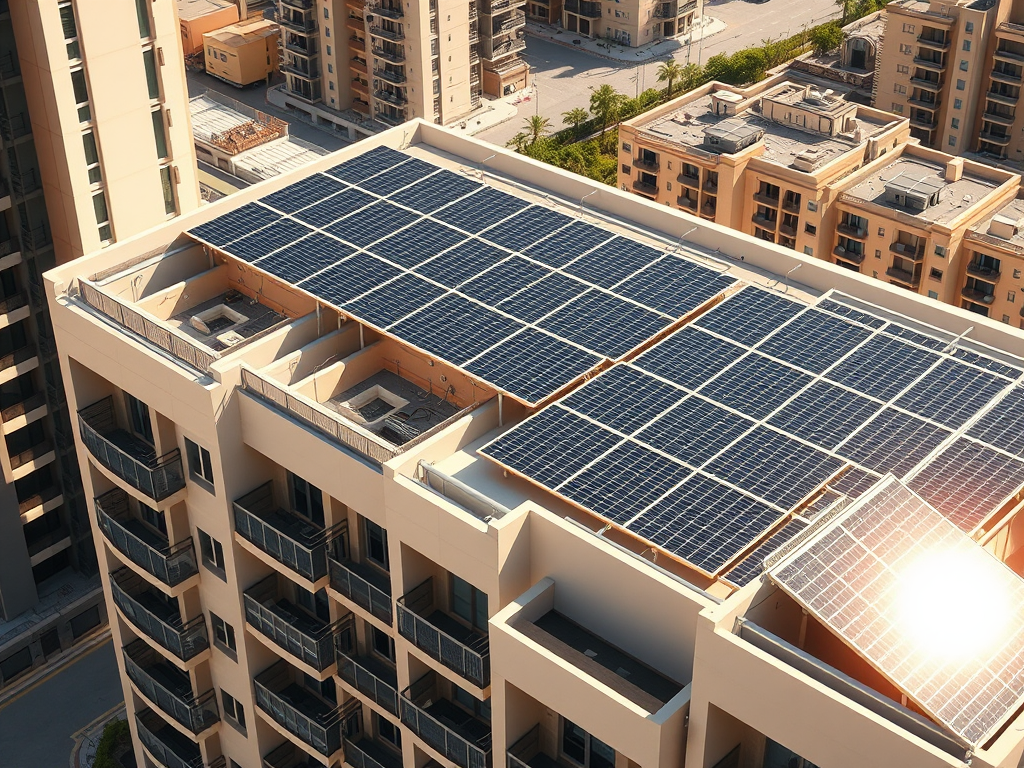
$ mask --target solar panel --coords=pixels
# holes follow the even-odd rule
[[[590,251],[564,267],[565,271],[593,284],[609,289],[663,256],[660,251],[627,238],[615,237],[610,241]]]
[[[1024,369],[1010,365],[966,348],[958,347],[952,352],[953,356],[957,359],[1009,378],[1016,379],[1024,373]]]
[[[723,292],[735,283],[735,279],[715,272],[675,256],[669,256],[652,264],[615,287],[614,292],[672,317],[680,317],[696,309]]]
[[[247,235],[280,219],[279,214],[256,202],[251,202],[189,230],[189,234],[198,239],[217,247],[221,247],[231,242]]]
[[[533,328],[526,328],[496,347],[489,350],[465,365],[466,370],[529,403],[537,403],[603,362],[601,358]]]
[[[620,437],[592,422],[555,405],[542,410],[481,448],[480,453],[550,489],[556,488],[621,441]]]
[[[993,511],[1008,498],[1016,493],[1024,482],[1024,462],[1006,455],[961,436],[913,476],[907,485],[966,533],[972,531]]]
[[[855,309],[831,299],[821,299],[816,306],[820,309],[825,310],[870,328],[877,329],[882,327],[887,323],[883,319]]]
[[[887,401],[892,399],[920,377],[940,359],[937,355],[885,335],[876,335],[827,372],[827,378],[868,395]]]
[[[237,240],[223,247],[225,251],[246,261],[253,262],[275,251],[296,241],[313,232],[310,228],[296,221],[285,218],[277,221],[270,225]]]
[[[491,306],[495,306],[505,298],[537,282],[551,274],[551,270],[517,256],[512,257],[493,266],[486,271],[459,286],[458,291]]]
[[[808,524],[799,518],[792,518],[739,562],[724,573],[723,578],[736,586],[744,587],[764,572],[764,560],[806,528]]]
[[[437,166],[415,158],[411,158],[377,175],[358,182],[359,187],[378,195],[385,197],[424,178],[438,170]]]
[[[297,283],[353,254],[354,250],[351,246],[318,232],[314,233],[295,242],[260,260],[258,266],[276,277],[293,284]]]
[[[869,470],[884,474],[890,472],[897,477],[903,477],[934,450],[949,436],[950,431],[891,408],[885,408],[876,416],[838,448],[837,452]]]
[[[846,355],[871,335],[872,331],[834,317],[826,313],[813,310],[808,310],[794,318],[758,346],[759,351],[814,373],[820,373],[833,365],[836,360]]]
[[[465,177],[447,170],[440,171],[392,195],[390,199],[394,202],[425,214],[431,213],[457,199],[482,188],[481,184]]]
[[[433,259],[418,265],[415,270],[418,274],[452,288],[458,286],[502,260],[509,257],[508,252],[475,238],[467,240]]]
[[[561,486],[558,491],[564,496],[616,523],[624,525],[663,495],[684,480],[691,472],[687,468],[635,443],[625,441]]]
[[[346,184],[323,174],[314,174],[262,198],[260,202],[283,213],[290,214],[324,199],[347,188]]]
[[[405,273],[395,279],[344,305],[344,310],[379,328],[385,329],[442,295],[446,290],[410,273]]]
[[[755,345],[770,333],[800,312],[803,305],[775,293],[748,286],[697,319],[695,324],[745,345]]]
[[[635,362],[638,367],[689,389],[696,389],[745,354],[745,349],[691,326],[685,326],[638,357]]]
[[[809,536],[769,570],[771,580],[874,667],[928,715],[969,744],[980,745],[1019,707],[1024,691],[1024,581],[894,479],[889,479]]]
[[[377,198],[357,189],[349,188],[318,203],[309,206],[294,213],[294,217],[314,227],[322,228],[342,218],[375,202]]]
[[[563,405],[627,435],[632,434],[680,401],[686,393],[627,365],[618,365],[600,375],[561,401]]]
[[[419,218],[417,214],[384,201],[380,201],[323,229],[323,230],[359,247],[365,247],[389,235]]]
[[[529,323],[534,323],[588,290],[588,285],[560,273],[552,273],[547,276],[498,303],[497,307],[503,311]]]
[[[471,234],[475,234],[498,222],[515,215],[529,204],[524,200],[488,187],[483,187],[474,193],[433,212],[433,217]]]
[[[365,252],[359,252],[299,283],[300,287],[312,294],[322,297],[327,301],[339,307],[385,282],[402,274],[400,270]]]
[[[327,170],[326,173],[340,180],[354,184],[405,161],[409,156],[395,150],[385,147],[377,147]]]
[[[681,557],[709,574],[714,574],[778,520],[780,516],[778,511],[701,473],[695,473],[681,486],[671,492],[628,526],[628,530]]]
[[[375,254],[403,267],[411,268],[436,256],[446,250],[465,240],[465,234],[429,219],[423,219],[374,244],[370,250]]]
[[[583,254],[612,238],[612,234],[608,231],[580,221],[575,221],[567,227],[523,249],[523,254],[554,267],[562,267]]]
[[[724,404],[756,419],[762,419],[766,417],[795,395],[813,380],[811,376],[755,353],[749,353],[700,388],[700,393],[711,400]]]
[[[697,396],[691,396],[663,414],[636,435],[637,440],[677,458],[693,467],[700,467],[754,426],[754,422],[717,406]],[[600,381],[604,375],[595,380]]]
[[[896,401],[897,406],[952,428],[960,428],[998,393],[1008,386],[1008,382],[991,374],[946,358]]]
[[[929,349],[942,352],[950,342],[941,340],[896,323],[891,323],[882,330],[886,334],[909,341]]]
[[[784,510],[790,510],[831,479],[844,465],[844,461],[765,427],[757,427],[707,465],[706,471]]]
[[[1024,459],[1024,389],[1018,386],[1013,389],[991,410],[979,419],[968,431],[968,435]]]
[[[571,223],[573,219],[565,215],[540,206],[533,205],[515,215],[515,217],[499,223],[482,232],[479,236],[510,250],[519,251]]]
[[[881,404],[822,380],[814,383],[768,420],[768,424],[829,450],[836,447],[882,408]]]
[[[429,353],[434,354],[457,365],[461,365],[511,336],[522,328],[521,324],[460,296],[449,294],[419,311],[407,317],[392,327],[391,331],[410,343]]]
[[[539,322],[539,326],[575,343],[613,359],[618,359],[663,329],[668,324],[662,317],[618,298],[592,289]]]

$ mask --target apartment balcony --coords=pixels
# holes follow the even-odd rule
[[[796,227],[793,225],[783,223],[779,225],[778,232],[782,235],[792,238],[796,238]]]
[[[507,750],[507,768],[558,768],[562,766],[569,766],[566,762],[554,756],[548,754],[541,746],[540,733],[540,724],[533,727]]]
[[[840,260],[852,264],[858,265],[862,264],[865,258],[865,254],[847,250],[841,246],[836,246],[833,251],[833,255]]]
[[[903,258],[916,262],[922,261],[924,255],[925,245],[923,241],[916,246],[907,243],[895,242],[889,245],[889,251]]]
[[[991,91],[987,91],[985,97],[991,102],[1009,106],[1016,106],[1020,96],[1013,96]]]
[[[922,35],[917,37],[917,43],[922,46],[933,50],[946,51],[950,49],[950,42],[944,38],[935,38],[928,36]]]
[[[78,422],[82,441],[89,452],[99,463],[137,490],[157,503],[185,488],[185,481],[179,449],[176,448],[162,456],[157,457],[152,446],[117,426],[114,412],[112,395],[78,411]]]
[[[153,705],[193,733],[197,735],[214,726],[220,719],[215,693],[212,689],[199,696],[194,695],[189,675],[169,663],[143,641],[137,640],[122,648],[126,673],[139,692]]]
[[[321,761],[312,757],[292,742],[287,741],[262,757],[261,768],[326,768]],[[337,764],[330,768],[339,768]]]
[[[1012,52],[1004,49],[997,48],[994,52],[993,55],[996,60],[1002,60],[1020,64],[1024,64],[1024,54]]]
[[[374,77],[377,77],[394,84],[398,85],[402,85],[406,83],[407,79],[405,75],[384,69],[374,69],[373,72]]]
[[[0,55],[0,83],[5,83],[14,79],[20,76],[20,65],[17,57],[12,51],[4,54]]]
[[[402,19],[404,16],[404,11],[400,4],[391,5],[385,4],[379,4],[371,7],[370,12],[392,19]]]
[[[1001,276],[1000,270],[982,266],[973,261],[967,264],[966,271],[967,275],[977,278],[992,284],[997,284]]]
[[[136,518],[131,512],[129,496],[122,489],[114,489],[94,499],[97,526],[111,546],[135,564],[167,586],[174,587],[198,574],[197,560],[191,536],[171,546],[166,537]]]
[[[10,170],[10,180],[12,190],[17,197],[22,198],[26,197],[37,190],[41,189],[42,184],[39,172],[34,168],[23,170],[12,167]]]
[[[352,50],[365,53],[366,49],[366,44],[365,39],[360,38],[353,36],[349,38],[349,45]]]
[[[677,181],[684,186],[693,189],[699,189],[699,174],[694,174],[680,173],[677,177]]]
[[[318,80],[322,74],[314,62],[300,64],[293,62],[282,64],[280,68],[282,72],[307,80]]]
[[[283,13],[277,20],[280,26],[288,31],[300,34],[309,34],[313,33],[317,30],[317,26],[315,18],[298,19]]]
[[[63,502],[63,495],[59,487],[53,485],[40,492],[19,500],[19,517],[23,524],[38,518],[47,512],[60,507]]]
[[[980,140],[999,146],[1005,146],[1009,144],[1012,136],[1008,135],[997,134],[990,131],[982,130],[979,135]]]
[[[403,763],[401,752],[389,744],[363,736],[354,741],[345,738],[344,745],[345,763],[353,768],[402,768]]]
[[[934,112],[938,110],[942,100],[937,99],[929,100],[925,100],[915,97],[911,97],[908,101],[909,104],[917,108]]]
[[[31,124],[27,115],[24,111],[13,115],[0,117],[0,134],[6,142],[11,142],[23,136],[29,135],[32,131]]]
[[[34,347],[26,345],[0,359],[0,381],[8,381],[38,366],[38,352]]]
[[[390,576],[371,565],[360,563],[339,555],[331,554],[328,558],[330,577],[330,588],[352,603],[389,625],[393,624],[393,603]]]
[[[460,768],[490,768],[492,752],[490,723],[474,716],[441,695],[438,685],[436,673],[430,672],[406,688],[400,695],[401,721],[414,735]]]
[[[400,42],[405,40],[405,35],[404,31],[398,30],[392,30],[386,29],[379,25],[371,25],[369,29],[370,34],[373,36],[389,40],[393,42]]]
[[[21,292],[18,292],[0,301],[0,327],[6,326],[18,321],[26,318],[30,313],[28,309],[28,300],[25,294]]]
[[[772,208],[778,208],[780,204],[780,200],[778,196],[772,196],[758,192],[753,195],[754,201]]]
[[[162,768],[203,768],[204,763],[199,745],[182,734],[163,720],[163,718],[151,709],[147,708],[135,713],[139,739],[145,749]]]
[[[836,228],[838,233],[860,240],[864,240],[867,236],[867,229],[863,227],[857,227],[844,223],[840,223]]]
[[[960,292],[962,297],[970,302],[984,306],[987,306],[993,303],[994,297],[992,293],[983,291],[976,288],[964,287]]]
[[[931,92],[936,93],[940,92],[942,87],[940,80],[929,80],[916,77],[912,77],[910,80],[911,84],[920,89]]]
[[[563,5],[563,9],[568,12],[578,15],[585,18],[598,19],[602,17],[601,6],[599,2],[593,2],[589,0],[567,0]]]
[[[291,571],[316,585],[328,575],[327,552],[330,540],[340,532],[339,528],[323,529],[304,518],[279,506],[274,500],[272,480],[233,502],[233,509],[236,534]]]
[[[920,277],[911,272],[894,267],[891,267],[886,270],[886,276],[900,284],[913,288],[918,288]]]
[[[632,188],[634,192],[651,197],[656,197],[658,193],[658,187],[655,185],[642,182],[638,180],[634,180],[632,183]]]
[[[127,620],[138,630],[182,661],[189,661],[209,648],[209,640],[204,616],[201,614],[191,621],[184,621],[179,609],[169,604],[167,600],[144,582],[141,577],[126,568],[121,568],[110,575],[112,597],[115,604]]]
[[[929,131],[934,130],[937,126],[937,122],[934,117],[928,118],[924,118],[918,115],[912,115],[909,120],[910,124],[915,127],[921,128]]]
[[[36,393],[19,402],[13,404],[0,411],[0,418],[3,424],[3,433],[9,433],[15,431],[40,418],[48,412],[47,400],[43,393]]]
[[[279,661],[258,675],[254,680],[257,707],[286,732],[296,737],[318,753],[329,758],[341,749],[343,736],[342,721],[342,712],[337,705],[315,694],[297,682],[296,671],[284,661]]]
[[[47,225],[38,225],[40,226],[29,228],[22,228],[20,232],[20,237],[22,246],[32,251],[38,252],[43,250],[52,244],[52,235]]]
[[[352,60],[350,63],[350,69],[354,72],[364,75],[364,76],[369,74],[369,70],[367,64],[363,62]]]
[[[371,50],[372,55],[377,58],[393,63],[400,64],[404,64],[406,59],[403,53],[389,52],[374,46]]]
[[[677,198],[676,203],[679,208],[695,213],[698,207],[698,203],[696,199],[690,198],[684,195]]]
[[[991,78],[993,81],[1006,83],[1014,85],[1020,85],[1022,81],[1021,75],[995,69],[991,73]]]
[[[17,480],[37,469],[52,462],[56,457],[53,444],[49,439],[45,438],[38,443],[16,454],[10,454],[9,459],[12,472],[12,479]]]
[[[930,71],[941,72],[945,70],[946,66],[945,62],[933,60],[929,58],[917,56],[913,60],[914,64],[917,66]]]
[[[282,594],[279,575],[274,573],[243,592],[243,598],[246,621],[248,625],[296,660],[320,673],[327,671],[335,664],[334,633],[336,626],[311,615],[293,603]]]
[[[315,0],[281,0],[283,6],[303,11],[314,9],[316,4]]]
[[[774,232],[776,229],[778,222],[778,218],[769,218],[760,214],[755,213],[752,217],[752,223],[756,226]]]
[[[480,11],[485,14],[492,15],[506,11],[512,8],[525,5],[525,0],[481,0],[480,5]],[[575,0],[568,0],[570,5]]]
[[[373,656],[365,655],[357,655],[346,649],[343,636],[339,634],[336,638],[336,650],[338,661],[338,676],[346,686],[360,693],[383,709],[397,716],[399,712],[397,684],[397,675],[395,668]]]
[[[492,25],[492,35],[497,35],[504,34],[524,26],[526,21],[525,13],[521,11],[514,11],[508,16],[500,19],[495,19]]]
[[[408,103],[408,99],[400,94],[384,90],[374,89],[373,95],[375,99],[400,107],[404,106]]]
[[[706,179],[703,184],[701,188],[705,193],[712,195],[718,195],[718,186],[717,182]]]
[[[397,600],[399,633],[428,655],[481,689],[486,688],[490,681],[489,651],[487,635],[469,627],[435,606],[433,577],[431,577]]]

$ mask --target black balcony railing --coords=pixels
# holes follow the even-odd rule
[[[254,681],[256,704],[277,723],[322,755],[329,757],[342,747],[342,711],[334,704],[318,696],[296,682],[296,672],[285,661],[280,661],[258,675]]]
[[[471,629],[434,607],[433,588],[433,576],[397,600],[399,633],[421,650],[482,689],[490,683],[488,636]]]
[[[331,554],[328,559],[330,571],[330,584],[332,588],[373,615],[390,625],[393,621],[393,605],[390,581],[382,572],[368,565],[357,563],[347,558]]]
[[[114,489],[98,497],[94,501],[98,526],[110,544],[136,564],[167,585],[174,587],[199,572],[192,539],[188,538],[171,546],[165,538],[131,515],[129,498],[126,492],[120,489]]]
[[[461,768],[491,768],[491,735],[490,724],[473,716],[440,695],[435,672],[429,672],[400,694],[401,720],[415,735]]]
[[[0,412],[0,419],[4,422],[8,422],[16,418],[21,417],[47,404],[46,397],[41,393],[36,393],[18,402],[8,406]]]
[[[210,690],[197,697],[193,693],[189,675],[164,660],[142,640],[136,640],[123,648],[123,656],[127,675],[142,694],[162,711],[194,733],[199,734],[214,725],[219,719],[215,692]]]
[[[543,759],[536,762],[547,764],[549,760],[552,765],[558,763],[543,752],[540,741],[540,727],[538,723],[510,747],[507,752],[507,768],[532,768],[532,761],[539,756]]]
[[[96,460],[130,485],[156,501],[160,501],[186,487],[179,448],[157,458],[153,447],[117,426],[113,406],[113,397],[109,396],[81,410],[78,414],[80,431],[83,443]]]
[[[0,117],[0,135],[4,140],[9,142],[31,133],[31,125],[25,112],[21,112],[14,115]]]
[[[394,668],[371,656],[359,656],[349,647],[351,643],[346,641],[345,635],[339,633],[336,638],[338,665],[338,676],[349,686],[355,689],[380,706],[395,715],[399,714],[397,683],[397,674]]]
[[[402,768],[402,757],[397,748],[386,746],[379,742],[363,736],[354,741],[345,738],[344,745],[345,763],[353,768]]]
[[[208,633],[204,617],[200,615],[190,622],[184,622],[178,609],[170,606],[165,598],[147,585],[140,576],[131,572],[128,568],[121,568],[110,575],[112,597],[115,604],[133,626],[181,660],[188,661],[209,647]]]
[[[328,575],[327,551],[330,541],[341,532],[340,525],[329,529],[320,528],[304,518],[280,508],[274,501],[272,480],[234,501],[233,507],[236,532],[267,554],[293,571],[311,581],[316,581]]]
[[[335,626],[309,614],[282,596],[277,574],[272,574],[245,591],[243,597],[247,623],[267,638],[299,660],[322,672],[335,663],[334,634]]]
[[[203,768],[203,759],[199,745],[183,735],[163,720],[161,716],[147,708],[136,713],[136,721],[139,738],[145,748],[163,768]]]
[[[325,768],[321,762],[311,757],[294,743],[287,741],[286,742],[265,755],[261,764],[263,768]]]

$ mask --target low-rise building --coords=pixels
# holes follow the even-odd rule
[[[704,0],[629,0],[623,3],[612,0],[562,0],[562,25],[569,33],[591,38],[604,38],[625,46],[636,47],[690,33],[693,27],[702,24]]]
[[[269,78],[278,70],[280,29],[276,23],[268,20],[255,18],[203,34],[206,72],[235,86],[241,87],[264,81],[269,82]]]
[[[203,39],[204,34],[225,27],[240,20],[238,6],[230,0],[177,0],[178,17],[181,33],[183,54],[187,57],[202,51],[204,46]]]
[[[962,243],[964,268],[959,281],[961,307],[1024,329],[1024,228],[1024,201],[1018,198],[1007,203],[994,214],[969,229]]]

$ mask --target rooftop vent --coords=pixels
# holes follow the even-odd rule
[[[809,172],[813,170],[816,164],[821,160],[825,153],[817,149],[805,149],[797,154],[792,162],[792,166],[798,170],[805,172]]]
[[[222,335],[228,335],[224,333],[236,325],[246,322],[247,318],[245,316],[224,304],[220,304],[191,317],[190,324],[195,330],[207,336]]]
[[[1002,239],[1011,240],[1019,231],[1019,221],[1011,217],[1000,214],[996,214],[991,221],[988,228],[988,234]]]
[[[339,404],[353,414],[357,420],[368,426],[377,424],[399,409],[407,405],[409,401],[379,385],[375,385],[361,392],[354,397]]]

